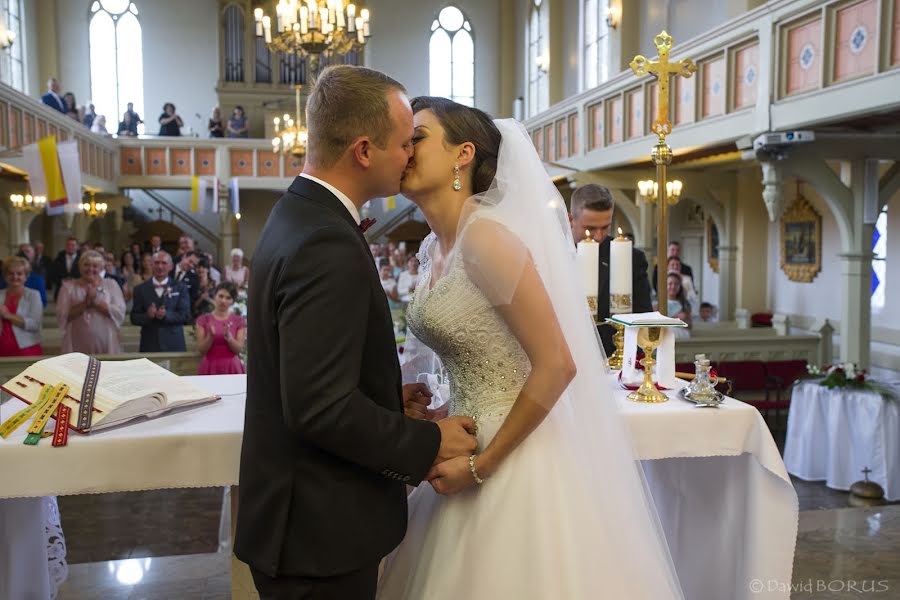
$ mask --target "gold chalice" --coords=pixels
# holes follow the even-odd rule
[[[637,336],[637,343],[643,349],[645,356],[640,362],[644,369],[644,380],[639,389],[628,394],[627,398],[632,401],[650,403],[660,403],[668,401],[668,397],[655,386],[652,376],[652,368],[657,362],[653,357],[653,352],[660,344],[662,336],[662,328],[658,326],[640,327]]]

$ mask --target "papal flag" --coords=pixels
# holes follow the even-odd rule
[[[65,212],[80,212],[82,182],[77,142],[73,140],[57,144],[55,136],[48,136],[35,143],[23,147],[23,160],[25,169],[28,173],[32,195],[40,195],[47,197],[47,215],[56,215]]]
[[[232,212],[235,216],[240,214],[239,180],[237,177],[232,177],[229,183],[230,196]]]
[[[390,211],[396,209],[396,199],[394,195],[384,198],[384,211]]]

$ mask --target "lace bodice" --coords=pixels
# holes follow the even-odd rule
[[[476,418],[507,415],[532,368],[527,356],[515,337],[494,307],[467,275],[461,253],[457,253],[445,275],[438,280],[432,289],[432,274],[429,261],[423,261],[423,274],[407,310],[408,325],[416,337],[431,348],[440,358],[449,375],[450,385],[450,414],[470,416]]]

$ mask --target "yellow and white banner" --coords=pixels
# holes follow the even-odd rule
[[[218,181],[217,177],[203,177],[193,176],[191,182],[191,212],[198,212],[203,213],[210,212],[214,213],[218,212]],[[208,200],[207,191],[210,187],[212,190],[211,201]]]
[[[56,215],[66,212],[77,213],[81,211],[80,207],[82,192],[80,161],[77,142],[73,140],[57,144],[55,136],[48,136],[35,143],[23,147],[23,160],[25,169],[28,173],[32,195],[45,196],[47,200],[47,215]]]

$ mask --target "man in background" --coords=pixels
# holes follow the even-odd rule
[[[609,234],[613,218],[614,201],[608,188],[598,184],[587,184],[576,189],[572,195],[569,218],[575,242],[584,239],[586,231],[600,246],[598,304],[598,331],[608,356],[614,351],[613,337],[615,328],[603,322],[610,316],[609,307],[610,249],[611,238]],[[650,284],[647,276],[648,264],[644,252],[632,247],[632,313],[648,312],[652,310]]]

